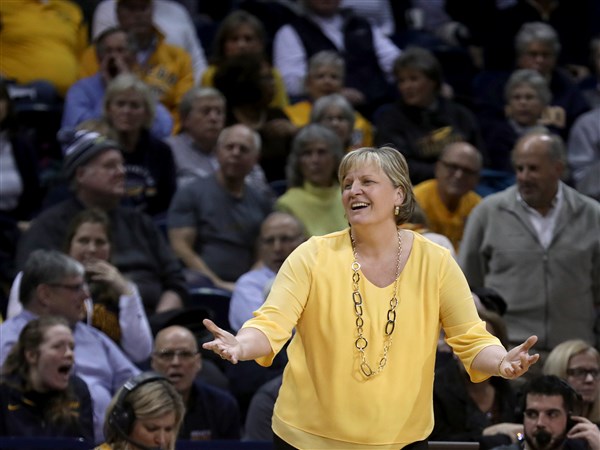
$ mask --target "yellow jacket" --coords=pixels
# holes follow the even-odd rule
[[[427,216],[430,231],[442,234],[449,238],[457,252],[463,235],[467,218],[471,212],[481,201],[481,197],[473,191],[470,191],[461,198],[457,209],[453,212],[449,211],[441,199],[438,193],[438,182],[434,178],[420,183],[413,189],[416,200]]]
[[[88,32],[80,7],[70,1],[52,0],[42,2],[35,0],[10,1],[4,0],[0,2],[0,75],[15,79],[22,84],[37,80],[48,80],[63,97],[69,88],[77,79],[79,68],[79,59],[88,43],[87,37]]]

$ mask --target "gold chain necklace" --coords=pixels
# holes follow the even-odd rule
[[[355,341],[355,346],[360,354],[361,359],[360,370],[367,378],[381,373],[387,363],[388,357],[388,352],[392,343],[392,334],[395,328],[396,314],[396,308],[398,304],[397,293],[397,287],[400,270],[402,250],[402,241],[400,231],[398,229],[398,243],[397,264],[395,277],[393,295],[389,303],[390,307],[387,313],[387,321],[384,332],[384,344],[382,357],[381,357],[376,371],[373,370],[366,359],[365,350],[368,345],[368,340],[364,337],[363,301],[362,296],[359,290],[360,272],[361,264],[357,261],[358,255],[354,238],[350,230],[350,236],[354,259],[351,268],[353,272],[352,277],[353,290],[352,297],[356,317],[357,337]]]

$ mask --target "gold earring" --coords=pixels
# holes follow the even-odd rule
[[[397,216],[398,216],[400,212],[400,208],[397,204],[394,208],[394,215]]]

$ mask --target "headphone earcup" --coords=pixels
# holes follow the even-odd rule
[[[136,417],[131,403],[127,400],[127,396],[133,391],[143,384],[154,381],[169,381],[164,377],[155,372],[150,371],[148,372],[143,372],[133,377],[126,382],[120,391],[112,410],[105,425],[105,433],[107,433],[107,428],[112,428],[126,439],[132,430]]]
[[[109,419],[109,423],[112,427],[116,428],[128,436],[132,430],[135,419],[135,415],[132,408],[130,404],[124,401],[119,404],[116,404]]]

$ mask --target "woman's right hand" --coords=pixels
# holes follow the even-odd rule
[[[214,322],[209,319],[204,319],[203,324],[206,328],[213,336],[215,339],[202,345],[203,349],[211,350],[222,358],[227,360],[234,364],[236,364],[242,357],[242,346],[236,337],[232,334],[218,327]]]

